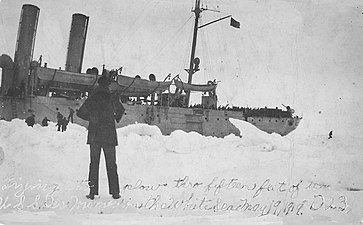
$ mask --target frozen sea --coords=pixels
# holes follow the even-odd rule
[[[115,201],[108,193],[107,178],[103,154],[100,166],[100,195],[93,201],[84,198],[88,191],[87,183],[89,159],[89,147],[86,143],[87,129],[71,123],[66,132],[57,132],[54,122],[45,128],[37,124],[33,127],[28,127],[23,120],[15,119],[10,122],[0,121],[0,224],[173,224],[177,225],[188,224],[209,225],[224,224],[363,224],[363,175],[362,138],[337,134],[330,140],[327,134],[315,134],[307,132],[308,126],[302,121],[299,128],[285,137],[275,134],[267,134],[259,130],[252,125],[243,121],[231,119],[232,123],[241,130],[242,137],[231,135],[222,138],[208,137],[192,132],[175,131],[170,136],[164,136],[157,127],[144,124],[136,124],[118,129],[117,159],[121,198]]]

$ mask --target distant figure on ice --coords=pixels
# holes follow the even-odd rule
[[[61,120],[61,128],[62,132],[66,131],[68,123],[69,122],[66,117],[63,117]]]
[[[73,119],[74,111],[71,107],[69,107],[69,111],[68,120],[69,122],[73,123]]]
[[[43,119],[41,124],[43,127],[48,126],[48,122],[50,121],[47,117],[43,117],[45,118]]]
[[[86,198],[93,200],[95,195],[98,195],[99,191],[99,166],[101,150],[102,148],[105,156],[109,188],[109,194],[111,194],[113,199],[121,198],[119,192],[120,192],[118,175],[117,170],[115,147],[118,143],[115,123],[115,119],[118,123],[122,117],[125,110],[117,97],[111,95],[109,89],[110,81],[106,76],[102,76],[98,81],[99,86],[95,90],[86,100],[77,112],[77,116],[85,120],[89,120],[87,144],[90,144],[90,156],[89,175],[88,179],[89,183],[90,191]]]
[[[63,118],[63,116],[58,110],[57,115],[57,120],[59,120]]]
[[[62,122],[63,118],[63,115],[59,112],[57,112],[57,122],[56,127],[57,125],[57,131],[61,131]]]
[[[333,131],[331,131],[330,130],[328,139],[331,139],[333,134]]]
[[[35,123],[35,116],[33,113],[32,115],[26,118],[25,123],[29,126],[33,127]]]
[[[60,130],[61,132],[62,120],[63,119],[59,119],[58,121],[57,119],[57,125],[56,123],[58,133]]]

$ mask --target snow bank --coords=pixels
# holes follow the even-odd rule
[[[23,120],[16,119],[11,122],[0,121],[0,222],[5,224],[26,221],[54,223],[64,220],[66,224],[97,223],[112,224],[142,224],[199,224],[239,224],[280,224],[284,221],[293,222],[301,221],[312,224],[317,221],[321,224],[328,221],[355,222],[362,218],[361,192],[363,185],[360,174],[363,169],[363,160],[361,154],[362,139],[345,139],[337,136],[329,140],[325,137],[319,136],[310,137],[289,135],[284,137],[274,134],[266,134],[248,123],[232,119],[231,122],[240,129],[242,136],[229,135],[224,138],[206,137],[194,132],[174,131],[170,136],[163,136],[157,127],[144,124],[136,124],[118,129],[117,161],[120,184],[121,199],[113,201],[108,194],[104,157],[102,155],[100,169],[100,196],[94,201],[87,200],[84,196],[88,193],[87,181],[89,160],[89,148],[86,144],[87,129],[71,123],[66,132],[57,132],[54,122],[47,127],[38,126],[28,127]]]
[[[162,135],[162,134],[160,130],[157,126],[152,126],[145,124],[133,124],[120,128],[118,131],[118,135],[125,136],[127,136],[131,134],[136,134],[140,136],[144,136],[157,137]]]
[[[243,141],[243,146],[249,147],[250,146],[258,146],[265,151],[272,151],[277,149],[281,150],[286,151],[290,150],[291,146],[291,143],[285,138],[280,135],[275,133],[269,134],[265,132],[260,130],[253,125],[247,122],[231,118],[230,119],[231,123],[232,123],[240,130]]]

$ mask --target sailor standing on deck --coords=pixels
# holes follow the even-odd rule
[[[102,148],[105,156],[109,188],[109,194],[111,194],[114,199],[120,198],[119,182],[118,178],[115,147],[118,143],[115,123],[115,119],[118,123],[122,117],[125,110],[117,97],[111,96],[109,89],[110,82],[107,76],[102,76],[98,81],[99,86],[83,104],[77,112],[77,115],[82,119],[89,121],[87,144],[90,144],[90,155],[89,176],[88,180],[89,182],[90,192],[86,197],[92,200],[94,199],[95,195],[98,195],[99,190],[99,166],[101,150]]]

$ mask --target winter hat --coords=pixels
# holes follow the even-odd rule
[[[105,76],[101,76],[98,80],[98,84],[101,86],[106,86],[110,85],[110,83],[109,79]]]

